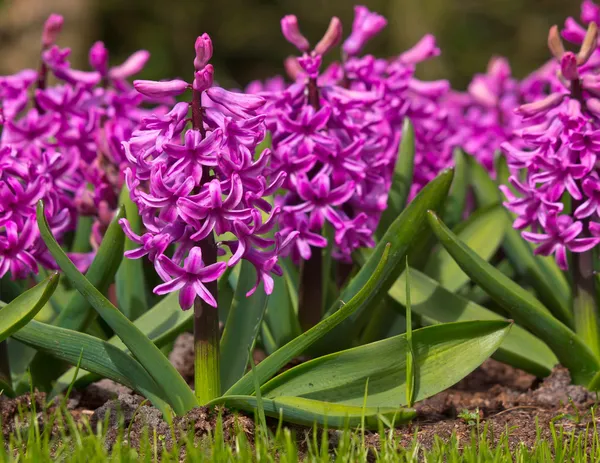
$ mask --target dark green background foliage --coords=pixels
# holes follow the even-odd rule
[[[0,0],[0,50],[6,58],[0,63],[0,73],[13,72],[24,66],[34,67],[41,23],[49,11],[65,14],[68,26],[60,44],[73,46],[75,63],[85,65],[87,49],[97,39],[104,40],[111,52],[111,61],[118,62],[136,49],[143,48],[152,51],[152,58],[142,78],[190,77],[194,38],[202,32],[207,32],[212,36],[215,50],[214,64],[219,82],[224,86],[242,86],[251,80],[281,73],[281,61],[295,50],[280,36],[279,21],[284,14],[295,13],[299,18],[301,28],[311,41],[316,42],[324,31],[331,16],[336,14],[343,20],[346,35],[350,30],[355,2],[346,0],[172,0]],[[424,34],[430,32],[435,34],[442,49],[442,56],[418,70],[423,78],[450,78],[455,87],[464,88],[474,73],[484,70],[490,55],[499,54],[509,57],[516,76],[524,76],[547,59],[546,36],[548,28],[555,23],[561,25],[567,16],[579,16],[579,0],[364,0],[366,6],[387,16],[389,24],[385,31],[369,45],[367,51],[383,56],[396,54],[410,46]]]

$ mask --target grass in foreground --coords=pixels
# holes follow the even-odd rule
[[[567,433],[563,427],[550,423],[551,440],[544,440],[539,425],[535,445],[529,449],[522,443],[510,446],[511,429],[507,429],[494,441],[486,425],[474,423],[469,441],[459,441],[454,434],[447,442],[436,437],[430,448],[424,448],[414,437],[408,445],[403,447],[394,432],[381,425],[379,445],[373,445],[374,438],[360,429],[344,429],[333,433],[323,432],[297,433],[280,424],[274,432],[257,423],[252,443],[241,429],[235,430],[229,438],[219,416],[214,432],[200,438],[188,435],[171,445],[150,429],[142,436],[138,449],[128,445],[132,427],[124,427],[122,419],[116,431],[112,429],[114,445],[108,450],[106,443],[108,426],[106,421],[93,430],[87,419],[75,421],[71,415],[61,407],[50,415],[50,419],[42,429],[35,418],[39,411],[33,410],[21,414],[15,425],[16,431],[4,442],[0,433],[0,462],[159,462],[197,461],[236,462],[262,461],[271,462],[353,462],[360,461],[407,462],[419,461],[432,462],[595,462],[600,461],[600,443],[593,409],[590,424]]]

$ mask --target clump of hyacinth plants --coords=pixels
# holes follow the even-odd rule
[[[5,390],[9,395],[21,390],[26,378],[51,396],[106,376],[144,395],[166,415],[172,412],[180,415],[199,405],[224,405],[305,424],[377,426],[380,418],[398,424],[413,418],[412,403],[458,382],[498,348],[511,326],[503,320],[433,327],[395,335],[376,345],[356,340],[367,316],[378,307],[407,264],[408,249],[426,233],[426,210],[440,210],[452,183],[453,171],[445,171],[420,189],[406,208],[403,200],[389,208],[391,220],[382,228],[379,219],[388,202],[388,191],[399,176],[393,172],[399,146],[406,160],[414,159],[414,135],[408,123],[389,122],[393,106],[380,83],[365,88],[331,69],[320,73],[321,57],[342,41],[342,27],[336,17],[314,49],[299,32],[294,16],[282,21],[284,36],[304,53],[286,63],[296,82],[257,93],[230,92],[213,84],[212,41],[205,33],[196,40],[192,80],[124,82],[122,67],[108,68],[106,49],[97,43],[90,52],[91,73],[72,70],[64,61],[65,53],[52,47],[35,78],[50,73],[81,92],[68,112],[62,99],[40,113],[33,100],[28,109],[64,125],[35,144],[41,153],[79,154],[67,174],[81,173],[87,188],[71,190],[73,202],[99,197],[98,210],[105,199],[103,222],[95,227],[103,236],[84,277],[76,257],[68,254],[71,231],[77,236],[82,228],[56,229],[54,194],[70,184],[62,179],[30,203],[26,212],[36,215],[38,242],[53,267],[61,269],[70,284],[59,283],[57,274],[20,293],[10,303],[1,302],[0,341],[11,335],[10,350],[18,365],[30,364],[31,377],[6,378]],[[179,333],[192,327],[194,334],[194,392],[162,353]],[[344,47],[347,62],[386,21],[362,7]],[[296,331],[293,321],[298,308],[298,267],[316,257],[315,273],[303,268],[301,305],[318,315]],[[431,41],[402,57],[410,75],[415,61],[432,53]],[[334,357],[318,357],[278,375],[291,360],[307,353],[331,352]],[[3,158],[3,167],[19,177],[26,173],[16,154]],[[271,355],[247,372],[256,345]],[[125,103],[119,97],[136,103],[129,111],[130,123],[117,123]],[[82,123],[83,114],[92,117],[99,108],[97,129]],[[56,317],[39,317],[39,311],[49,303],[57,313]],[[81,152],[72,150],[64,136],[73,135]],[[81,134],[82,128],[93,130],[95,145]],[[64,94],[47,83],[45,87],[52,98]],[[99,186],[89,172],[110,177]],[[148,111],[140,109],[141,104],[161,104]],[[428,368],[441,360],[449,369]],[[11,95],[10,91],[2,106],[11,109]],[[366,344],[350,351],[341,350],[353,344]],[[406,177],[405,200],[412,180]],[[352,267],[358,253],[361,265]]]

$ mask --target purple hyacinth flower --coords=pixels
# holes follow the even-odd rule
[[[215,281],[224,273],[227,267],[226,263],[220,262],[205,266],[202,260],[202,253],[200,248],[195,247],[190,250],[188,257],[185,260],[182,268],[176,264],[164,254],[158,257],[157,262],[162,269],[164,273],[172,276],[171,280],[154,288],[154,294],[162,295],[179,290],[179,304],[183,310],[187,310],[193,306],[196,295],[212,307],[217,307],[217,302],[213,296],[204,285],[204,283]]]
[[[568,269],[567,255],[566,250],[580,253],[591,249],[600,243],[600,237],[577,238],[583,230],[583,224],[578,221],[574,221],[571,217],[564,215],[549,214],[541,216],[541,222],[546,233],[522,232],[524,238],[531,242],[539,244],[533,253],[547,256],[555,254],[556,261],[559,267],[564,270]]]

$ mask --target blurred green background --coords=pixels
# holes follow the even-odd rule
[[[342,18],[347,36],[352,24],[354,1],[342,0],[107,0],[0,0],[0,74],[14,73],[22,67],[36,67],[41,25],[51,11],[65,15],[66,25],[59,44],[73,48],[73,62],[79,66],[86,67],[88,47],[96,40],[103,40],[111,51],[111,62],[118,63],[135,50],[143,48],[152,52],[152,58],[141,77],[150,78],[190,77],[196,36],[207,31],[213,39],[215,53],[213,62],[220,85],[239,88],[252,80],[265,78],[282,72],[282,60],[295,50],[280,36],[279,21],[283,15],[292,13],[298,16],[302,31],[314,43],[321,37],[332,15]],[[374,0],[362,2],[368,7],[385,15],[390,23],[385,31],[369,45],[367,51],[383,56],[398,54],[413,44],[425,33],[434,33],[442,50],[442,56],[418,69],[422,78],[449,78],[455,87],[464,88],[474,73],[483,71],[490,57],[496,54],[508,56],[516,76],[522,77],[549,58],[546,41],[548,28],[554,24],[562,25],[567,16],[574,16],[578,19],[580,6],[578,0]]]

